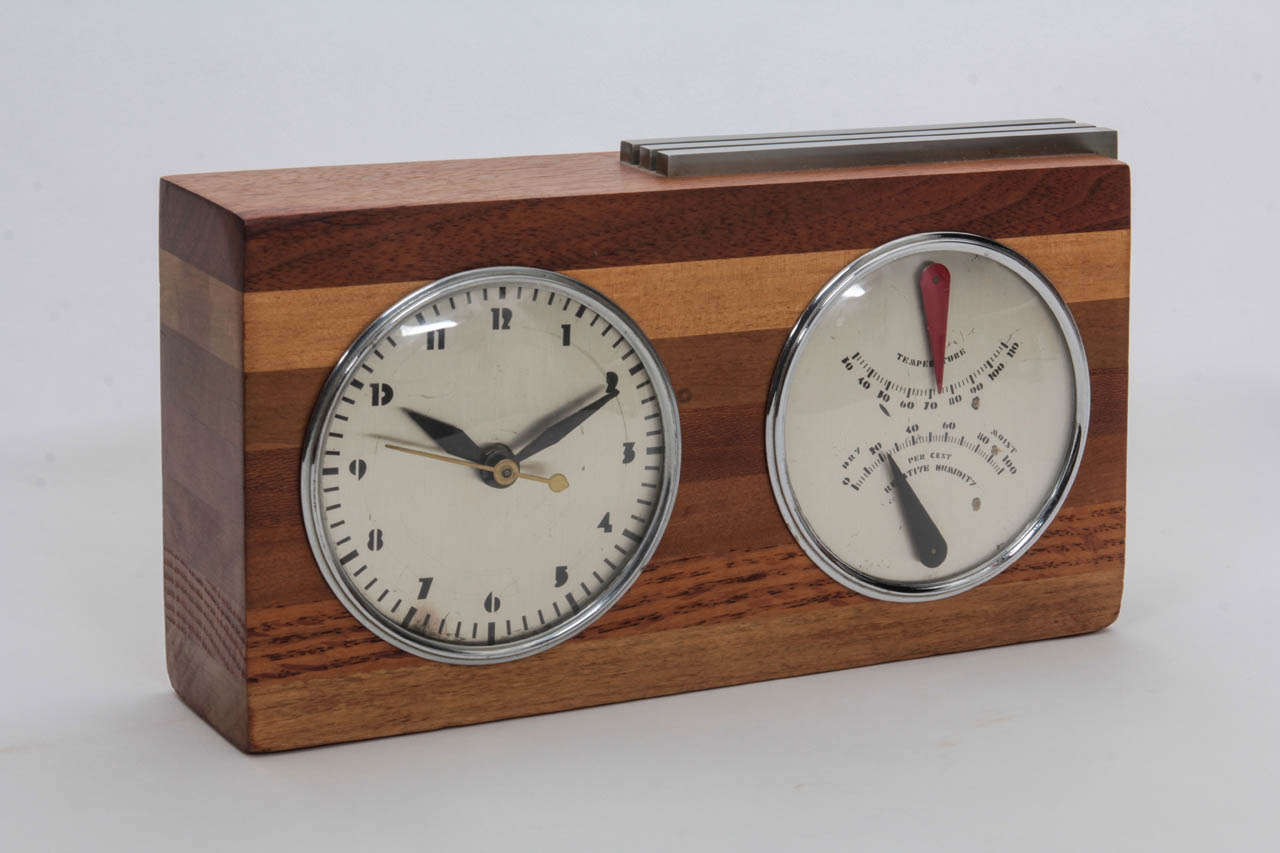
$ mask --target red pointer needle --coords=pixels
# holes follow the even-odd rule
[[[934,367],[938,392],[942,392],[946,350],[946,340],[950,285],[950,274],[948,268],[939,263],[931,263],[922,270],[919,281],[926,326]]]

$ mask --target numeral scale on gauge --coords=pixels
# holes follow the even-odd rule
[[[1123,580],[1128,287],[1128,167],[1116,160],[1114,131],[1055,120],[623,142],[620,159],[604,154],[179,176],[161,182],[166,635],[171,679],[185,701],[243,750],[268,751],[434,728],[1095,630],[1115,619]]]

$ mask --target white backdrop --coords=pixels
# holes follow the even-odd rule
[[[9,5],[0,32],[0,344],[8,379],[0,419],[0,527],[5,553],[0,622],[0,849],[276,848],[581,849],[1256,849],[1277,844],[1278,663],[1276,443],[1280,436],[1276,261],[1277,7],[1272,3],[783,3],[440,3],[210,3]],[[199,721],[171,694],[164,669],[161,582],[156,212],[158,176],[180,172],[612,149],[620,137],[904,124],[1055,115],[1116,127],[1133,173],[1132,364],[1127,595],[1118,623],[1095,635],[271,757],[245,758]]]

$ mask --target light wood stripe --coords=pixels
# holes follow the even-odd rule
[[[563,271],[604,293],[620,305],[654,339],[790,328],[818,289],[844,266],[868,250],[853,250]],[[423,280],[312,289],[248,293],[244,295],[244,370],[250,373],[331,366],[366,325],[396,300],[427,283]],[[1008,238],[1001,241],[1030,259],[1054,282],[1068,303],[1128,297],[1129,230],[1114,230],[1071,234]],[[664,298],[652,298],[656,289]]]
[[[231,366],[238,368],[242,365],[241,335],[242,329],[242,293],[166,251],[159,250],[161,323]]]

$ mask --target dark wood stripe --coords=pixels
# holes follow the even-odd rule
[[[699,410],[746,404],[762,408],[766,403],[773,370],[790,329],[772,329],[758,331],[661,339],[652,343],[668,372],[683,416]]]
[[[159,229],[159,247],[238,290],[244,290],[244,224],[237,215],[165,178],[160,181]]]
[[[1114,164],[1114,160],[1094,155],[1049,156],[873,166],[667,179],[620,165],[614,152],[590,152],[533,157],[493,158],[316,167],[177,175],[166,179],[238,213],[244,220],[264,223],[290,217],[321,216],[336,212],[450,203],[492,202],[516,198],[622,195],[749,185],[782,185],[876,177],[904,178],[920,174],[957,174]]]
[[[164,476],[173,478],[211,506],[230,510],[241,505],[244,485],[242,450],[238,443],[229,442],[185,411],[175,406],[164,406],[162,410],[162,468]]]
[[[245,375],[246,414],[244,428],[246,451],[286,448],[300,448],[305,440],[305,433],[313,407],[330,371],[326,368],[262,373],[250,373]]]
[[[160,337],[161,365],[161,384],[164,405],[179,408],[210,429],[229,444],[240,447],[243,441],[243,389],[241,372],[171,329],[162,326]]]
[[[973,173],[920,174],[913,177],[868,177],[796,184],[677,189],[630,194],[541,198],[278,217],[248,223],[244,278],[246,290],[265,291],[435,278],[474,267],[511,263],[552,269],[591,268],[836,250],[852,246],[873,246],[901,235],[930,230],[961,230],[1001,237],[1128,228],[1128,166],[1116,164],[1065,168],[1032,168]]]
[[[1128,370],[1128,299],[1114,299],[1093,302],[1071,303],[1070,307],[1084,343],[1091,371],[1108,370]]]
[[[1091,371],[1090,375],[1092,388],[1091,403],[1090,435],[1124,435],[1127,429],[1128,371],[1123,369],[1101,369]]]

